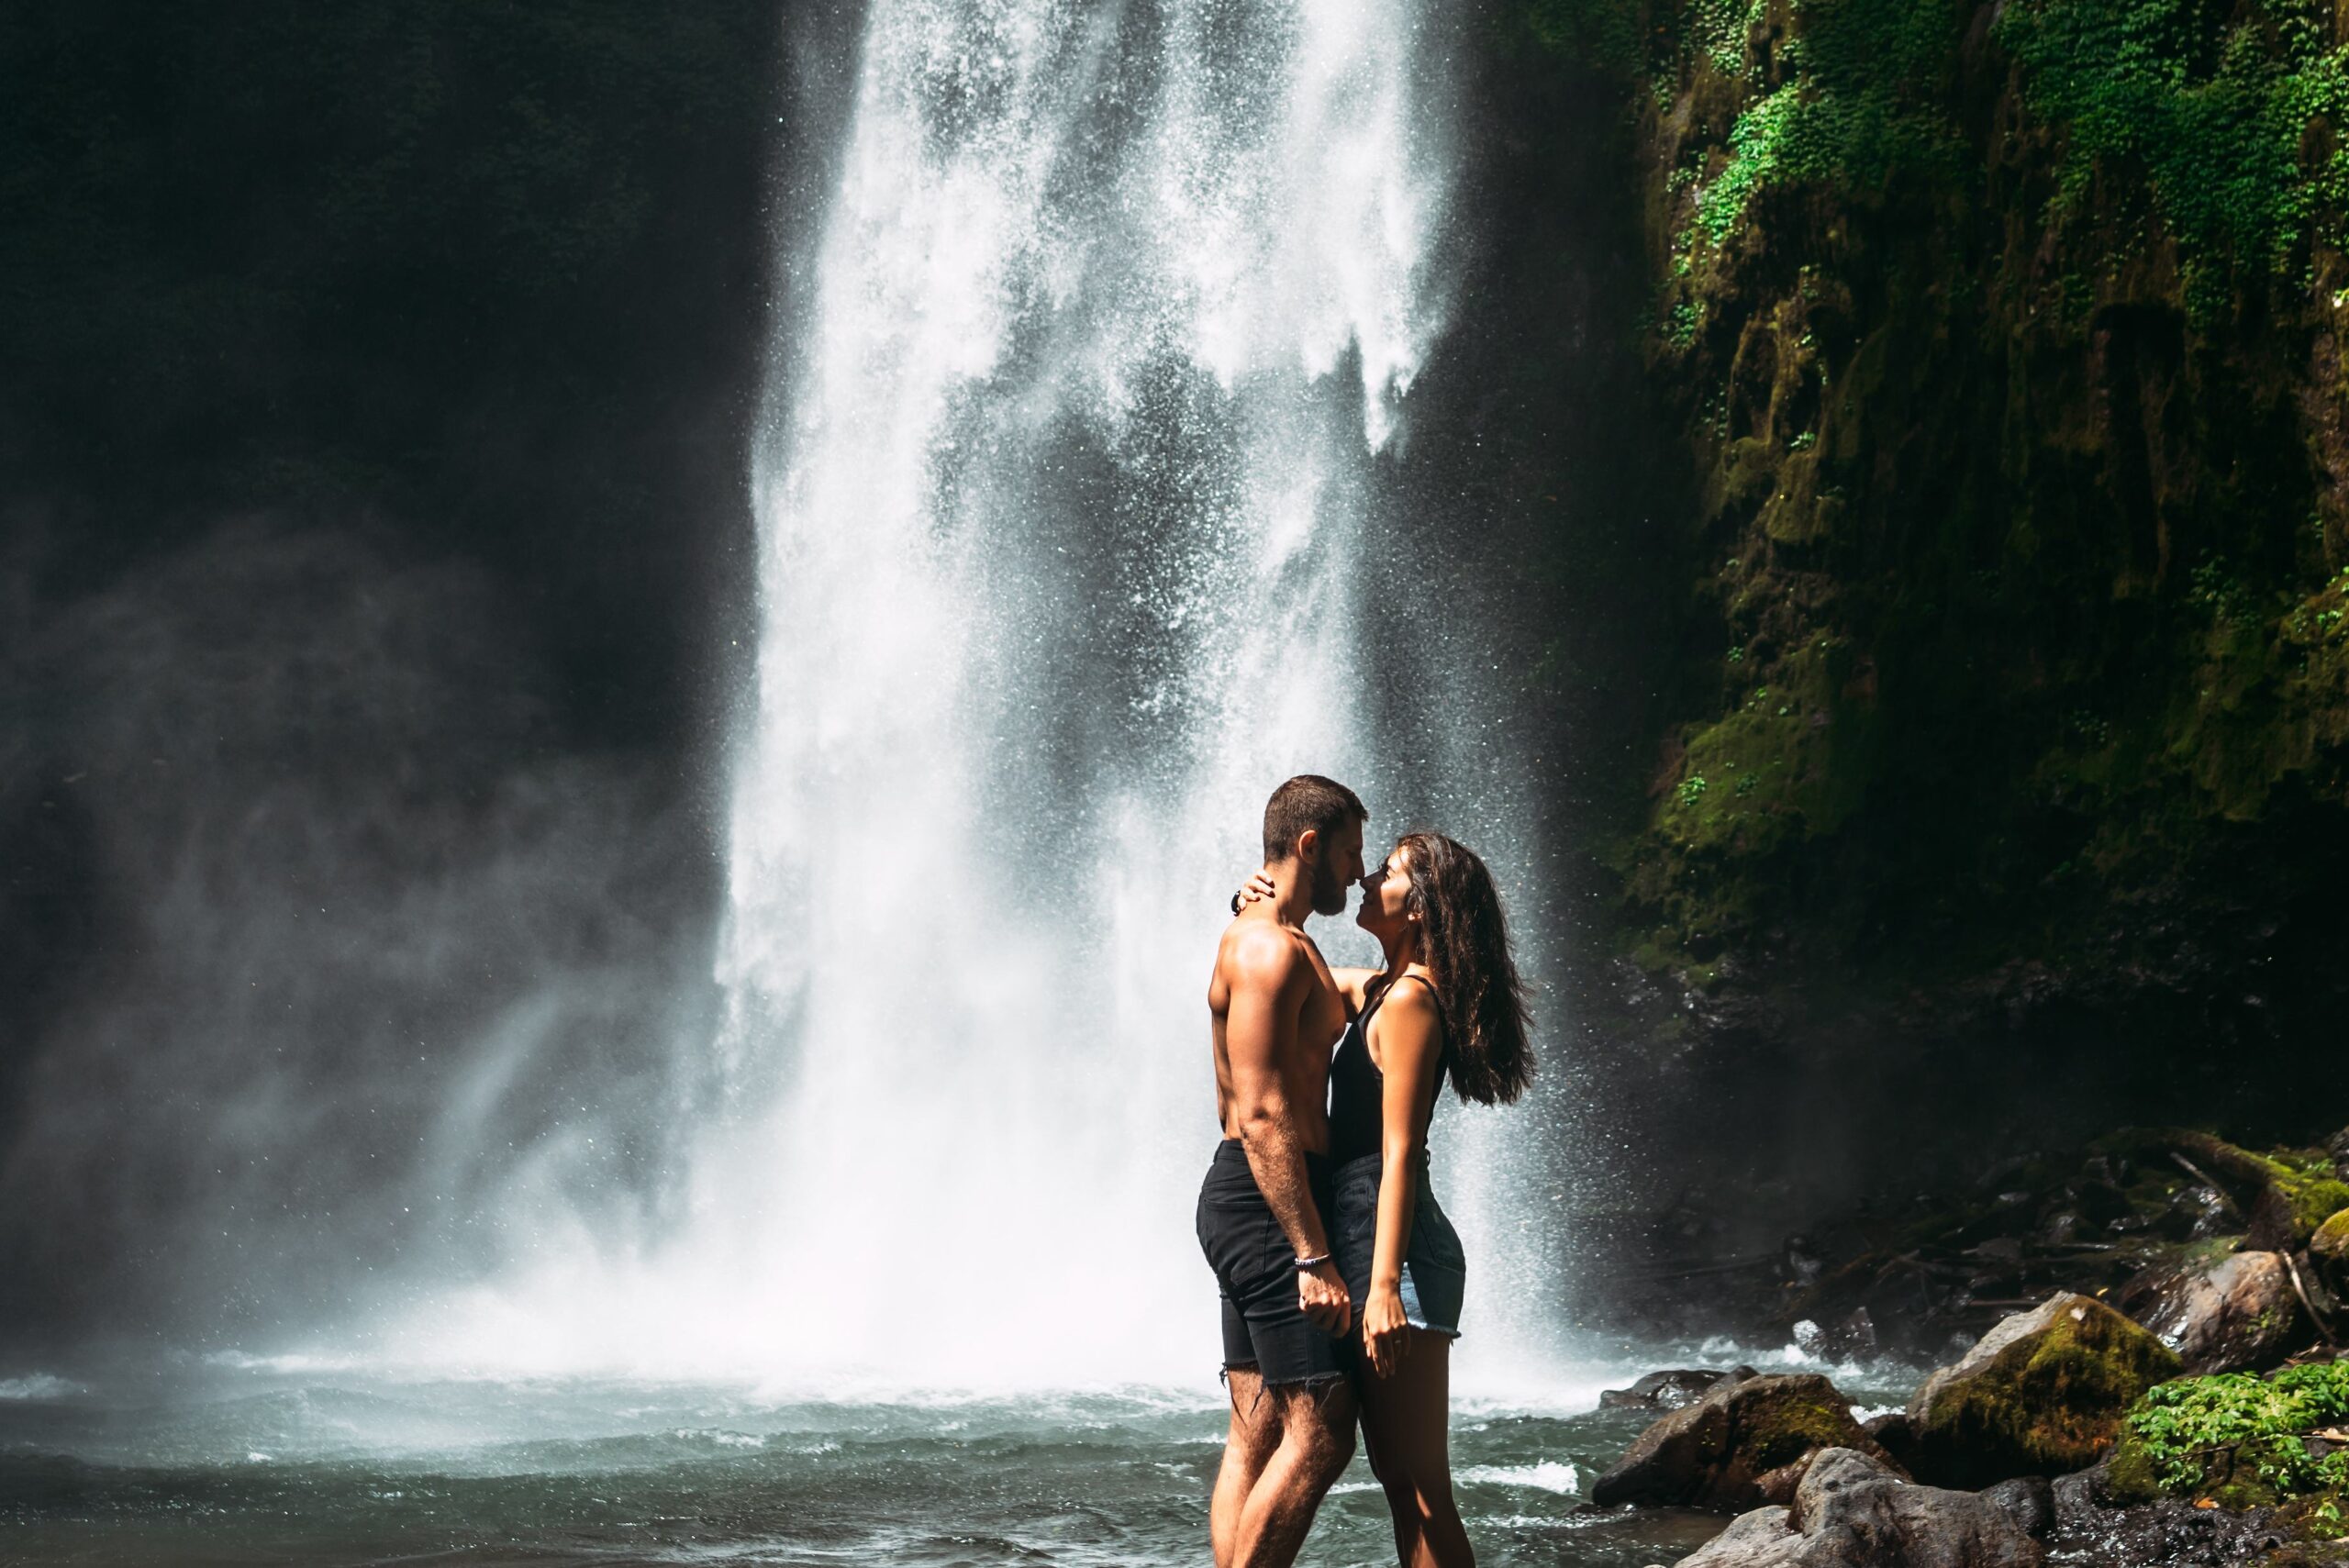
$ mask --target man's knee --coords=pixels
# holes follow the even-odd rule
[[[1355,1426],[1353,1404],[1341,1385],[1334,1386],[1321,1385],[1296,1390],[1284,1412],[1284,1440],[1295,1444],[1300,1458],[1326,1485],[1345,1469],[1354,1451]]]

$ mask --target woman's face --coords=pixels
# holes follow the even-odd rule
[[[1374,867],[1362,880],[1363,894],[1355,922],[1373,935],[1385,939],[1397,935],[1411,922],[1407,907],[1409,892],[1408,865],[1406,851],[1397,846],[1379,866]]]

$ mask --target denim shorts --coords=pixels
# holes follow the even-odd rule
[[[1307,1319],[1299,1307],[1295,1251],[1259,1190],[1241,1141],[1227,1139],[1219,1147],[1202,1186],[1197,1211],[1197,1234],[1220,1290],[1224,1371],[1254,1368],[1268,1386],[1334,1381],[1345,1374],[1341,1341]],[[1330,1162],[1324,1156],[1305,1155],[1308,1184],[1320,1215],[1330,1214]]]
[[[1437,1203],[1423,1162],[1414,1173],[1418,1184],[1411,1230],[1401,1268],[1400,1293],[1407,1320],[1412,1327],[1457,1338],[1464,1296],[1465,1256],[1455,1230]],[[1383,1156],[1374,1153],[1354,1158],[1339,1166],[1334,1177],[1336,1222],[1331,1244],[1358,1315],[1367,1296],[1373,1262]]]

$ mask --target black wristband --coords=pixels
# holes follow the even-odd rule
[[[1231,914],[1236,916],[1241,912],[1241,894],[1236,890],[1231,897],[1230,906]]]

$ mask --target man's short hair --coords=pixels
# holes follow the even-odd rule
[[[1322,775],[1305,774],[1291,778],[1276,788],[1267,802],[1264,821],[1264,851],[1267,863],[1287,859],[1294,853],[1297,839],[1308,830],[1317,830],[1324,840],[1350,820],[1366,822],[1367,811],[1356,795],[1345,786]]]

